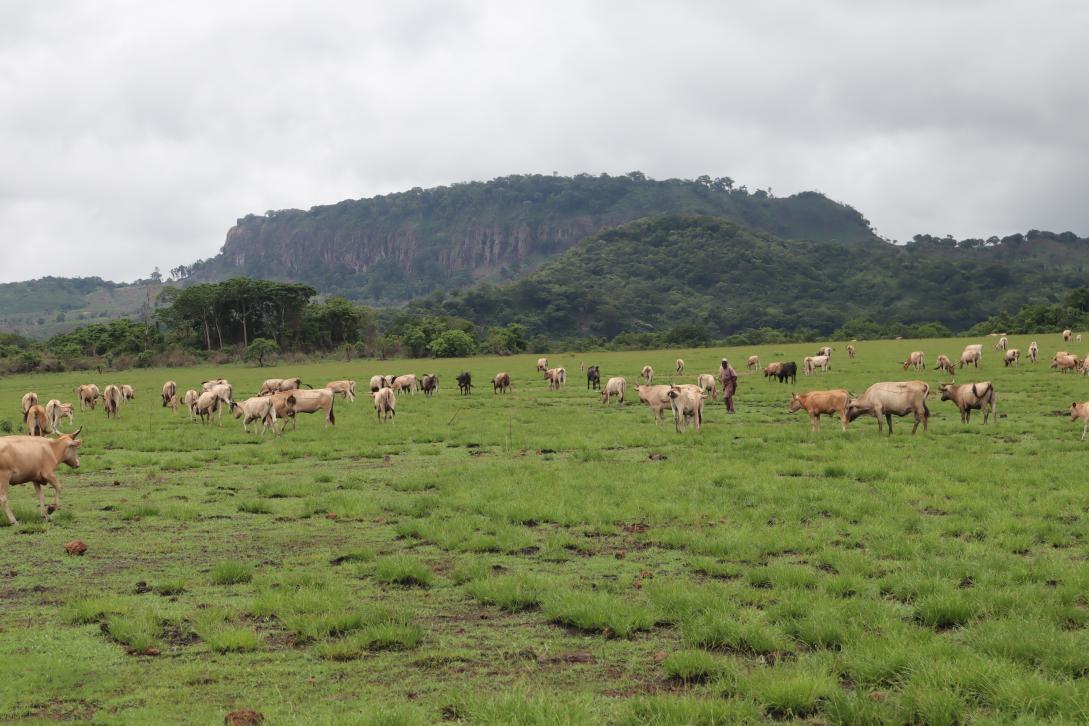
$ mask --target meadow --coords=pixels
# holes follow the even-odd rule
[[[837,340],[832,372],[783,385],[744,370],[747,355],[799,361],[820,344],[548,356],[570,372],[566,389],[550,393],[534,369],[535,356],[433,361],[360,361],[259,368],[235,366],[22,376],[0,379],[0,418],[19,430],[19,398],[27,390],[69,401],[77,383],[130,383],[138,393],[114,421],[99,410],[76,415],[85,441],[78,471],[60,467],[63,508],[42,524],[30,485],[10,490],[18,526],[0,528],[0,721],[90,720],[99,723],[222,723],[228,711],[254,708],[270,723],[719,724],[775,720],[832,723],[1085,723],[1089,715],[1089,580],[1085,465],[1089,444],[1065,414],[1072,401],[1089,399],[1089,380],[1047,368],[1056,349],[1089,350],[1041,333],[1041,364],[1004,369],[993,338],[859,342],[853,363]],[[982,369],[961,371],[956,381],[993,380],[998,394],[998,422],[961,425],[955,408],[931,393],[929,432],[910,436],[910,418],[895,419],[892,437],[879,436],[874,418],[859,418],[844,434],[833,420],[814,434],[803,412],[788,414],[790,391],[845,387],[856,393],[879,380],[949,380],[931,368],[938,352],[955,358],[969,341],[985,344]],[[266,378],[293,375],[314,384],[350,376],[360,382],[357,403],[337,402],[335,428],[310,415],[282,436],[247,434],[233,417],[206,427],[161,407],[158,392],[167,378],[185,389],[224,375],[243,399]],[[644,363],[670,381],[676,356],[687,360],[686,382],[715,369],[725,353],[741,372],[735,416],[708,401],[702,432],[675,433],[671,422],[658,426],[630,387],[625,406],[604,406],[586,386],[578,363],[600,364],[603,378],[624,374],[632,387]],[[400,395],[395,424],[379,424],[365,392],[371,374],[438,372],[442,386],[435,397]],[[913,350],[925,350],[929,370],[905,373],[898,364]],[[494,396],[488,380],[500,369],[512,373],[514,392]],[[471,370],[476,387],[471,397],[458,396],[454,375]],[[89,546],[83,557],[66,555],[63,544],[78,538]],[[1011,345],[1026,351],[1031,336],[1011,336]]]

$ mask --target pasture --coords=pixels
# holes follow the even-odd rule
[[[20,376],[0,380],[0,418],[20,428],[19,399],[26,390],[70,402],[77,383],[131,383],[138,395],[111,421],[99,410],[75,415],[85,438],[78,472],[61,466],[62,509],[43,525],[29,484],[10,490],[19,526],[0,528],[0,720],[90,719],[100,723],[221,723],[229,710],[256,709],[271,723],[727,723],[793,719],[834,723],[1083,722],[1089,717],[1089,493],[1085,475],[1089,444],[1065,414],[1072,401],[1089,399],[1089,378],[1048,370],[1055,350],[1089,351],[1054,334],[1040,334],[1041,363],[1004,369],[994,338],[856,343],[858,360],[847,361],[846,342],[836,340],[831,373],[803,377],[800,364],[819,344],[548,356],[568,371],[567,387],[551,393],[533,368],[537,355],[445,361],[361,361],[266,368],[233,367]],[[159,406],[163,381],[177,379],[180,393],[207,378],[226,376],[242,400],[267,377],[290,376],[318,385],[349,376],[360,383],[357,403],[336,402],[336,427],[326,429],[320,415],[299,417],[298,430],[279,436],[247,434],[233,417],[205,427]],[[842,433],[830,419],[814,434],[804,413],[787,413],[791,391],[843,387],[859,395],[872,381],[920,379],[932,384],[930,432],[910,436],[910,418],[895,419],[891,439],[878,435],[875,419],[863,416]],[[708,400],[703,431],[677,434],[670,420],[658,427],[633,390],[641,366],[653,364],[658,382],[672,380],[675,357],[687,360],[686,382],[715,369],[724,352],[741,374],[734,416]],[[998,423],[962,425],[953,404],[939,402],[934,358],[943,351],[954,360],[968,342],[984,343],[983,368],[961,371],[956,381],[993,380],[998,394]],[[378,424],[366,390],[371,374],[438,372],[442,386],[435,397],[400,395],[395,424]],[[628,378],[628,404],[605,406],[586,388],[579,361]],[[780,384],[744,370],[747,355],[798,361],[797,385]],[[512,373],[513,393],[493,396],[489,379],[500,369]],[[898,364],[913,350],[926,351],[926,372],[903,371]],[[458,395],[454,376],[471,370],[476,388],[469,398]],[[63,544],[79,538],[89,546],[83,557],[66,555]],[[1011,345],[1027,352],[1030,336],[1011,336]]]

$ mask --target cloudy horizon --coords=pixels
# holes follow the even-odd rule
[[[1080,35],[1089,20],[1089,6],[1072,2],[788,2],[739,6],[700,0],[668,4],[618,3],[405,2],[396,5],[320,3],[22,3],[0,0],[0,140],[0,233],[5,251],[0,283],[52,275],[131,280],[214,255],[237,218],[271,209],[300,208],[424,187],[523,173],[645,173],[653,178],[722,176],[781,195],[816,189],[863,212],[881,235],[903,241],[916,233],[987,237],[1038,228],[1089,235],[1089,206],[1082,203],[1080,173],[1089,161],[1089,90],[1078,78],[1089,57]]]

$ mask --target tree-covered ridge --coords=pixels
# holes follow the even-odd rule
[[[623,332],[664,331],[688,322],[702,326],[709,337],[718,338],[752,328],[805,329],[827,334],[856,318],[908,324],[935,321],[959,331],[1003,310],[1018,310],[1028,304],[1060,301],[1069,289],[1089,284],[1089,240],[1045,239],[1042,247],[1025,237],[982,247],[944,247],[844,244],[826,241],[785,240],[717,218],[668,215],[638,221],[593,236],[522,280],[502,285],[483,284],[467,290],[433,296],[411,307],[496,324],[521,323],[531,332],[557,337],[588,336],[609,339]]]

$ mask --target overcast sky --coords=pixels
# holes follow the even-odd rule
[[[918,232],[982,237],[1036,228],[1089,234],[1089,82],[1089,2],[981,0],[706,2],[313,2],[33,2],[0,0],[0,282],[52,275],[94,275],[125,281],[215,254],[238,216],[513,173],[644,172],[654,178],[723,176],[782,195],[815,188],[862,211],[882,235],[903,240]]]

